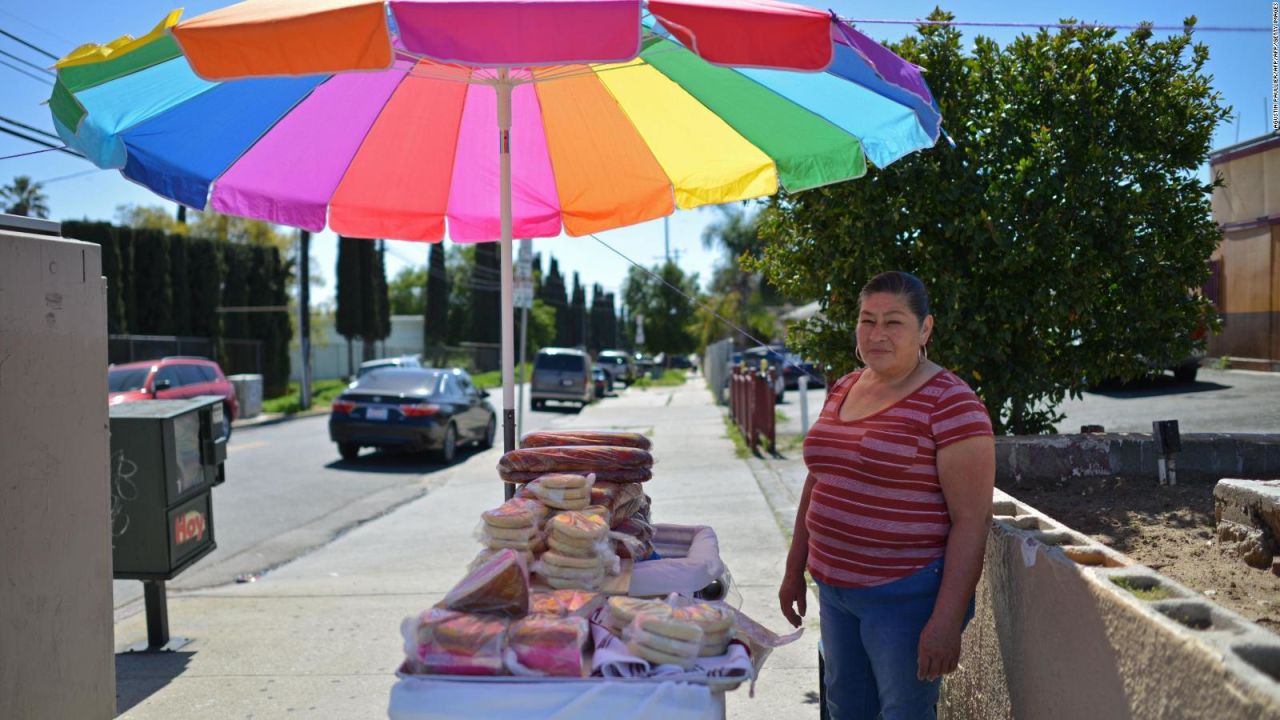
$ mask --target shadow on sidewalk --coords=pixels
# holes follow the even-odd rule
[[[1117,399],[1134,399],[1172,395],[1209,392],[1232,389],[1230,386],[1214,382],[1200,381],[1189,383],[1183,383],[1170,376],[1154,376],[1152,378],[1124,383],[1116,381],[1105,381],[1087,390],[1086,393]]]
[[[185,671],[194,656],[194,652],[177,651],[161,653],[120,653],[115,656],[116,690],[116,715],[120,716],[162,689]]]
[[[323,467],[327,468],[353,472],[385,474],[406,474],[417,475],[434,473],[464,462],[474,455],[483,451],[475,446],[459,447],[454,463],[450,465],[443,464],[431,454],[384,450],[363,453],[356,459],[351,461],[336,459]]]

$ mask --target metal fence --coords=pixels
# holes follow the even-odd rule
[[[735,368],[730,378],[730,398],[731,416],[752,451],[757,452],[761,440],[767,441],[767,448],[770,453],[776,453],[776,395],[774,390],[777,378],[775,369],[761,370],[746,368]]]
[[[151,360],[173,356],[201,357],[221,362],[224,374],[261,374],[263,365],[263,342],[257,340],[235,339],[222,339],[223,358],[217,357],[212,339],[201,337],[138,335],[108,335],[108,363],[115,364]]]

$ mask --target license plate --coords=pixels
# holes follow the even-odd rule
[[[371,407],[366,410],[365,419],[372,420],[385,421],[388,417],[388,413],[386,408],[376,407]]]

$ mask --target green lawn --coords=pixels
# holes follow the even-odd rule
[[[496,370],[483,373],[475,373],[471,374],[473,382],[477,388],[484,389],[489,389],[501,387],[501,370]],[[532,363],[526,363],[524,378],[521,380],[520,369],[518,363],[515,369],[516,383],[527,381],[532,371]]]
[[[292,414],[301,411],[299,383],[291,382],[289,386],[289,393],[280,397],[263,400],[263,412]],[[347,382],[339,379],[313,381],[311,390],[312,402],[312,408],[325,407],[347,387]]]
[[[633,383],[633,387],[637,387],[643,389],[650,387],[670,387],[684,385],[686,378],[686,371],[681,369],[667,369],[661,377],[656,379],[646,375],[638,379]]]

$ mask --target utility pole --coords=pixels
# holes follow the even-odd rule
[[[664,255],[667,263],[671,261],[671,255],[669,237],[669,216],[664,216],[663,220],[664,224]]]
[[[302,366],[300,370],[300,406],[304,411],[311,408],[311,359],[309,301],[309,250],[311,233],[306,230],[300,230],[298,259],[299,265],[298,284],[299,326],[300,355]]]

